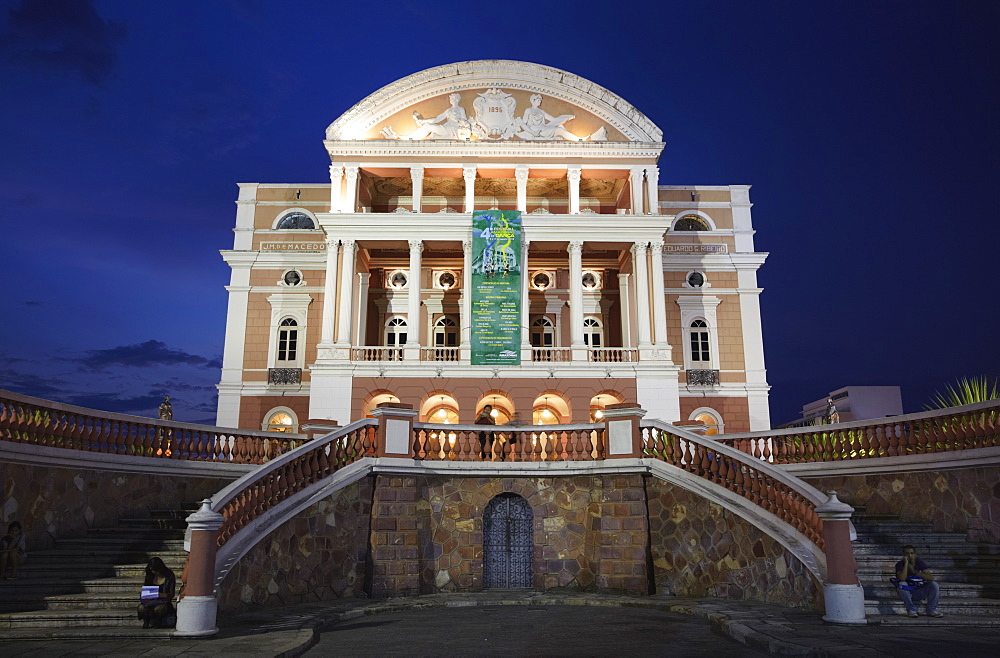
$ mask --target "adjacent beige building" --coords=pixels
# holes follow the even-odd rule
[[[661,179],[662,131],[641,112],[609,90],[565,71],[525,62],[484,60],[437,67],[400,79],[363,99],[327,128],[325,146],[330,158],[329,184],[240,184],[233,249],[221,252],[232,270],[217,423],[224,426],[297,430],[308,419],[345,423],[364,417],[381,401],[411,403],[425,422],[471,423],[488,403],[497,422],[548,423],[591,422],[608,403],[637,400],[651,416],[674,422],[696,421],[727,432],[770,428],[756,273],[767,256],[754,248],[748,185],[680,185]],[[470,356],[471,212],[493,208],[523,212],[520,366],[472,366]]]

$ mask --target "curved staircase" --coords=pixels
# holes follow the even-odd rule
[[[1000,626],[1000,545],[968,542],[964,532],[934,532],[931,524],[901,522],[897,516],[866,514],[862,512],[854,516],[857,535],[854,551],[858,566],[858,577],[865,590],[865,607],[870,623],[890,625]],[[913,544],[919,557],[927,563],[940,586],[939,611],[946,615],[942,618],[926,617],[924,603],[918,604],[919,618],[905,617],[905,609],[889,579],[894,576],[894,566],[902,557],[902,546]]]
[[[122,518],[117,527],[89,529],[85,537],[58,540],[53,549],[28,551],[28,558],[18,571],[18,579],[0,581],[0,639],[59,638],[89,638],[170,636],[174,629],[142,629],[136,615],[139,591],[143,582],[145,565],[150,557],[158,556],[180,578],[187,555],[183,548],[185,518],[198,506],[193,505],[177,510],[153,510],[147,518]]]

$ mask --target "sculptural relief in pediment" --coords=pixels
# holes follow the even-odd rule
[[[409,118],[402,112],[390,117],[380,129],[379,134],[386,139],[417,140],[466,140],[579,141],[609,141],[609,128],[592,115],[557,99],[545,98],[540,94],[515,89],[513,94],[496,87],[491,87],[482,92],[472,92],[475,96],[471,103],[473,110],[471,115],[463,105],[467,100],[460,92],[447,95],[448,107],[440,109],[440,96],[409,110]],[[409,131],[404,133],[398,132],[394,126]],[[517,110],[519,105],[524,108],[519,115]],[[416,125],[411,129],[407,124]],[[616,134],[611,138],[620,139]]]

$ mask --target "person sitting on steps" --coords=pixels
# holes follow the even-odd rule
[[[935,618],[944,617],[943,613],[936,611],[939,599],[939,585],[935,580],[926,562],[917,557],[916,549],[910,544],[903,547],[903,559],[895,564],[896,577],[892,581],[896,587],[897,594],[903,602],[908,617],[918,617],[917,609],[914,603],[927,599],[926,605],[927,615]]]
[[[26,556],[25,538],[19,521],[11,521],[8,526],[6,535],[0,538],[0,579],[17,579],[19,568]],[[11,568],[12,576],[7,576],[8,568]]]
[[[175,594],[176,580],[174,573],[166,567],[161,558],[155,556],[149,560],[145,570],[144,586],[158,586],[158,594],[156,598],[144,599],[140,602],[137,611],[139,619],[143,620],[143,628],[147,629],[151,627],[159,628],[165,619],[175,615],[172,603]]]

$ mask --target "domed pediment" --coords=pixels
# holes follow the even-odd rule
[[[326,140],[400,139],[405,140],[571,141],[661,142],[662,132],[646,116],[613,92],[573,74],[548,66],[509,60],[478,60],[435,67],[403,78],[380,89],[358,103],[327,128]]]

